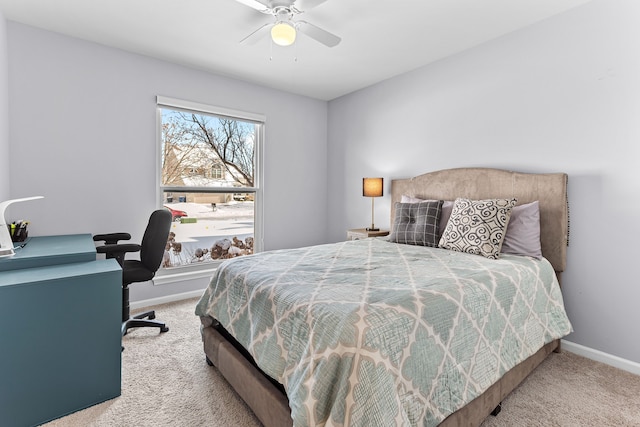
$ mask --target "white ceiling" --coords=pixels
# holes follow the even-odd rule
[[[292,47],[276,47],[267,36],[255,45],[241,45],[239,41],[272,18],[233,0],[0,0],[0,7],[6,19],[133,52],[283,90],[324,100],[329,100],[438,60],[588,2],[587,0],[329,0],[297,17],[342,37],[341,43],[331,49],[301,34]]]

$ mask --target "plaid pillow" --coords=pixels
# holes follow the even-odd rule
[[[443,200],[435,200],[416,203],[402,203],[396,202],[394,206],[395,210],[395,216],[389,241],[398,243],[436,247],[438,246],[439,236],[439,223]]]

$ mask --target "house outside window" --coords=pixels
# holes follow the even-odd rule
[[[159,196],[163,206],[171,210],[174,219],[159,275],[188,275],[213,269],[224,259],[251,254],[262,250],[261,227],[261,151],[264,122],[264,116],[159,96],[157,100],[159,147]]]

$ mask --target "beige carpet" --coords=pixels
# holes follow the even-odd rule
[[[158,318],[167,322],[171,331],[161,334],[149,329],[132,330],[122,341],[126,349],[122,354],[122,396],[45,424],[49,427],[74,426],[215,426],[260,426],[258,421],[215,369],[206,364],[199,333],[199,321],[194,314],[195,299],[155,307]],[[640,426],[640,377],[566,352],[553,354],[515,391],[503,403],[501,413],[496,417],[489,417],[481,427],[512,426]]]

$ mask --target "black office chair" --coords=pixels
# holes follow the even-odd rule
[[[93,241],[104,241],[105,245],[96,247],[97,252],[105,254],[107,258],[115,258],[122,268],[122,336],[126,335],[130,328],[141,327],[158,327],[162,333],[169,330],[165,323],[155,320],[155,311],[150,311],[130,317],[129,284],[137,282],[143,282],[151,280],[159,268],[165,251],[172,220],[172,215],[168,209],[155,210],[151,215],[141,243],[140,245],[129,243],[119,244],[119,240],[131,240],[131,235],[127,233],[119,233],[101,234],[93,236]],[[126,253],[140,251],[140,260],[125,260]]]

